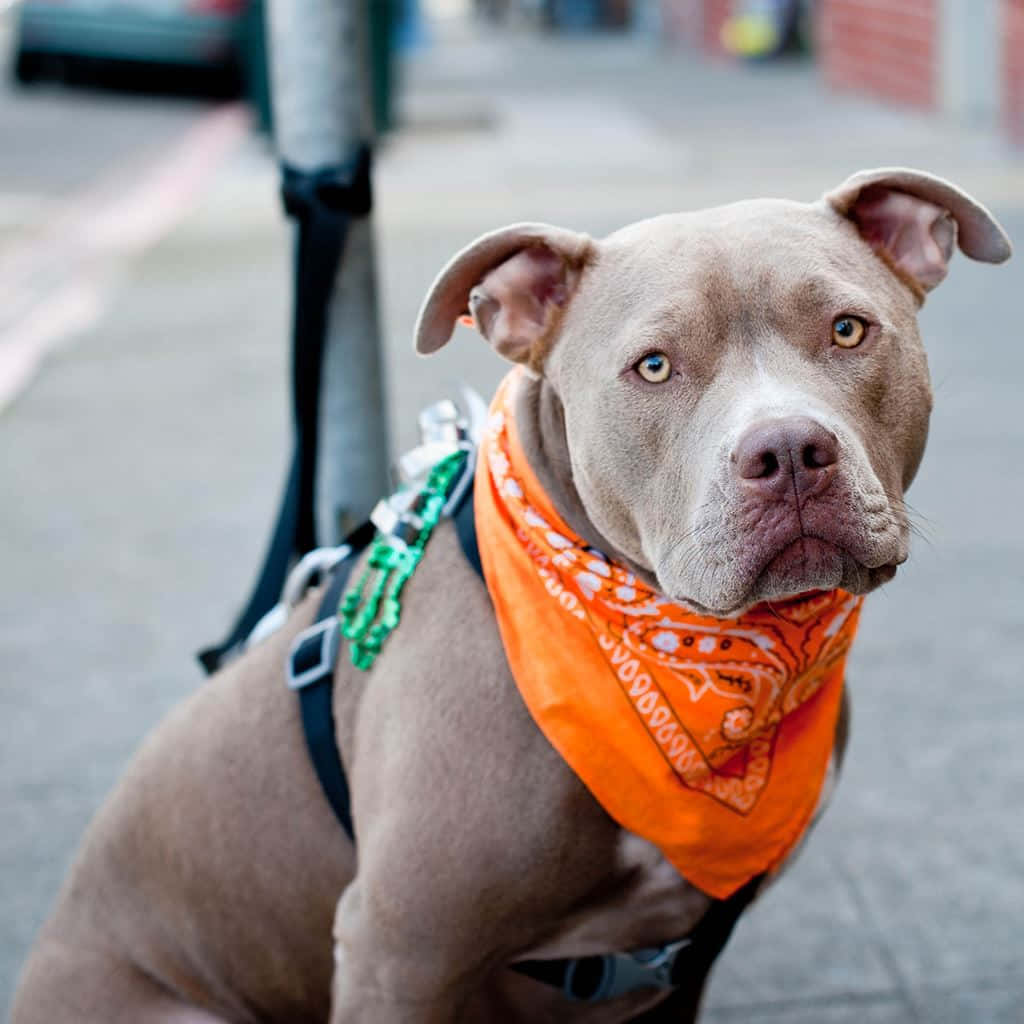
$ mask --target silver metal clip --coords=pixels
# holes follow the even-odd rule
[[[319,548],[307,553],[291,570],[284,585],[280,601],[261,617],[244,641],[243,648],[249,648],[260,643],[279,629],[287,619],[290,612],[301,600],[308,589],[313,575],[317,573],[325,574],[352,552],[349,545],[341,545],[333,548]]]

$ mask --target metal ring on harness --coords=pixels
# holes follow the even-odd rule
[[[317,574],[324,578],[353,551],[350,545],[343,544],[336,547],[316,549],[307,553],[290,571],[283,588],[280,600],[260,618],[244,641],[245,648],[256,645],[278,630],[284,623],[292,609],[300,602],[309,588],[313,578]]]

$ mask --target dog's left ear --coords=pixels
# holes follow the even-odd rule
[[[483,235],[453,257],[434,282],[421,309],[415,333],[417,352],[428,355],[447,343],[459,318],[468,314],[479,332],[504,358],[537,367],[577,286],[583,267],[591,255],[593,244],[588,236],[545,224],[523,222]]]
[[[865,240],[921,298],[945,278],[955,243],[969,258],[1000,264],[1010,257],[1011,247],[1005,232],[986,208],[951,183],[930,174],[905,168],[885,168],[858,172],[823,197],[827,204],[854,223]]]

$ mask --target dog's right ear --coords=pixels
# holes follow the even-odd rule
[[[484,235],[457,254],[439,274],[422,305],[416,329],[416,348],[420,354],[430,354],[447,343],[459,318],[468,314],[479,331],[504,358],[537,367],[575,290],[594,243],[587,236],[544,224],[522,223]]]

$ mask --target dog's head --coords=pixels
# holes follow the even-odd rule
[[[730,616],[757,602],[836,585],[861,594],[888,580],[907,556],[909,528],[903,497],[923,454],[931,405],[930,380],[915,317],[926,293],[944,278],[955,244],[971,258],[1000,263],[1011,254],[1006,236],[987,210],[951,184],[921,172],[891,169],[858,173],[814,204],[762,199],[638,222],[601,241],[547,225],[515,225],[482,237],[456,256],[438,277],[423,307],[417,331],[418,351],[430,353],[447,343],[458,316],[470,312],[478,329],[500,354],[539,375],[560,401],[573,485],[591,522],[608,543],[668,596],[715,615]]]

